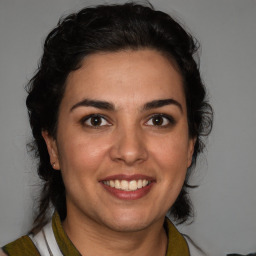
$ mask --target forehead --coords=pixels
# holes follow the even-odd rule
[[[88,56],[82,61],[81,67],[77,70],[70,73],[66,83],[66,88],[63,100],[68,104],[72,104],[84,98],[88,98],[113,102],[115,104],[139,104],[157,99],[172,98],[178,100],[181,104],[185,104],[185,100],[182,81],[182,78],[176,66],[167,58],[157,51],[148,49],[134,51],[130,50],[111,53],[99,53]]]

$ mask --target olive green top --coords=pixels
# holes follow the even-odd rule
[[[165,223],[165,227],[167,232],[168,240],[168,244],[166,256],[189,256],[189,250],[186,241],[169,219],[166,218]],[[82,256],[79,252],[68,237],[63,228],[61,222],[60,218],[57,212],[55,212],[52,219],[52,226],[55,237],[60,250],[64,256]],[[10,243],[6,245],[2,248],[5,253],[10,256],[40,256],[39,252],[33,243],[29,236],[23,236],[15,241]]]

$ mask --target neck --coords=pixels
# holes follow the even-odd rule
[[[166,254],[167,242],[167,236],[163,226],[164,218],[152,224],[148,227],[142,230],[125,232],[115,231],[89,219],[85,218],[81,221],[77,216],[73,218],[69,214],[63,223],[63,228],[72,242],[81,254],[86,256],[103,255],[108,256],[112,255],[133,256],[141,256],[156,255],[163,256]]]

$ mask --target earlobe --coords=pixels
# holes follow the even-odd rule
[[[41,133],[45,141],[47,148],[50,159],[50,162],[53,168],[53,169],[58,170],[60,169],[60,167],[58,153],[56,142],[56,141],[53,137],[49,135],[48,131],[42,131],[42,133]]]

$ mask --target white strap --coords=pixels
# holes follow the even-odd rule
[[[50,222],[44,226],[41,231],[34,236],[30,235],[30,237],[34,244],[37,248],[41,256],[53,256],[51,255],[58,256],[63,256],[59,248],[54,235],[51,222]]]
[[[187,243],[189,248],[190,256],[206,256],[206,254],[197,248],[193,242],[191,241],[189,237],[184,235],[184,237]]]

